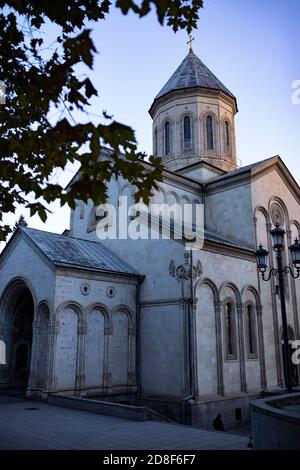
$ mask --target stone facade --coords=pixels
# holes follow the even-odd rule
[[[54,234],[44,235],[53,247],[51,251],[41,234],[26,228],[20,228],[10,241],[0,258],[0,339],[5,340],[7,351],[7,365],[1,368],[0,387],[26,386],[27,394],[45,397],[54,392],[84,396],[96,395],[106,399],[147,405],[172,418],[193,425],[210,427],[217,414],[221,413],[226,427],[232,427],[249,419],[249,401],[265,392],[274,391],[284,386],[281,319],[275,279],[268,283],[260,281],[257,272],[254,251],[259,242],[270,250],[270,262],[274,264],[270,236],[270,228],[279,221],[287,232],[285,256],[289,264],[288,246],[300,232],[300,190],[280,158],[276,157],[237,169],[234,131],[235,97],[222,89],[205,88],[201,83],[182,89],[169,90],[157,98],[152,106],[154,147],[165,163],[163,180],[150,203],[204,204],[205,240],[202,250],[189,250],[182,240],[168,239],[107,239],[99,241],[96,230],[98,222],[92,202],[85,204],[78,202],[72,213],[69,233],[54,239]],[[291,335],[299,339],[299,320],[300,291],[297,280],[286,279],[286,305]],[[120,212],[119,197],[126,196],[129,203],[133,200],[133,188],[120,178],[109,183],[109,202]],[[215,116],[215,148],[206,153],[203,126],[207,111]],[[182,144],[184,115],[191,117],[191,147],[187,153]],[[227,154],[222,143],[225,117],[231,122],[231,153]],[[164,155],[164,124],[167,118],[171,124],[171,155]],[[178,278],[176,268],[194,265],[193,280]],[[72,257],[67,258],[63,249],[69,250],[72,244]],[[26,323],[19,322],[23,307]],[[95,264],[85,257],[90,252]]]

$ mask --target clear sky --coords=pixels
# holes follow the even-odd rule
[[[238,157],[244,165],[279,154],[300,184],[300,106],[292,103],[292,83],[300,78],[300,0],[204,0],[204,9],[200,11],[200,20],[193,34],[195,38],[193,45],[194,51],[237,98],[239,111],[236,117],[236,128]],[[186,32],[174,34],[170,28],[160,26],[154,13],[141,20],[134,15],[123,16],[119,11],[113,10],[106,20],[93,26],[93,37],[98,53],[95,59],[94,70],[90,75],[95,86],[99,91],[99,98],[93,101],[92,113],[101,114],[104,109],[116,119],[134,128],[141,149],[151,154],[151,119],[147,112],[154,97],[178,66],[188,52]],[[58,232],[69,226],[69,211],[55,204],[52,208],[55,212],[44,225],[37,217],[30,219],[24,209],[8,219],[12,222],[23,212],[32,227]],[[72,177],[73,171],[69,169],[64,178],[65,182]]]

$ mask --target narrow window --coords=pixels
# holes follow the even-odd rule
[[[158,155],[158,140],[157,129],[155,129],[154,138],[154,155]]]
[[[191,120],[189,116],[185,116],[183,121],[183,125],[184,143],[184,149],[190,149],[191,147]]]
[[[225,306],[225,324],[226,330],[227,354],[229,355],[233,355],[234,353],[233,340],[233,331],[232,304],[228,301]]]
[[[170,153],[171,148],[170,135],[170,123],[168,120],[165,124],[165,155],[169,155]]]
[[[212,116],[207,116],[206,119],[206,135],[207,145],[207,149],[211,149],[210,150],[214,148],[213,135],[213,120]]]
[[[246,310],[246,318],[247,330],[246,335],[247,333],[248,352],[249,356],[257,356],[258,353],[257,342],[256,322],[255,311],[254,307],[252,304],[248,304]]]
[[[253,328],[252,307],[251,304],[250,306],[249,304],[247,307],[247,317],[248,335],[248,340],[249,354],[253,355],[255,353],[254,348]]]
[[[224,123],[224,129],[225,145],[228,147],[230,144],[230,133],[229,124],[226,120]]]

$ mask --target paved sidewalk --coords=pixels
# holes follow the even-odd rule
[[[53,406],[45,403],[30,401],[17,397],[0,395],[0,449],[5,450],[29,449],[34,450],[43,449],[54,450],[58,449],[87,450],[142,450],[163,449],[180,450],[186,449],[205,450],[247,450],[247,438],[228,433],[203,430],[181,425],[149,421],[143,422],[136,422],[113,417],[98,415],[92,413]]]

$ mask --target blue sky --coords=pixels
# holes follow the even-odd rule
[[[237,98],[239,111],[236,117],[236,128],[238,157],[243,165],[279,154],[300,184],[299,146],[300,134],[300,106],[292,103],[292,82],[300,79],[300,30],[299,26],[300,0],[204,0],[205,8],[201,10],[198,28],[193,34],[195,38],[193,45],[194,51]],[[92,34],[98,53],[95,59],[94,70],[90,75],[95,86],[99,92],[99,98],[93,101],[91,112],[100,115],[104,109],[118,120],[134,128],[141,149],[151,154],[151,119],[147,112],[154,97],[187,54],[187,34],[183,32],[174,33],[166,26],[160,26],[154,13],[141,20],[134,15],[123,16],[119,11],[113,10],[106,20],[94,25]],[[44,225],[36,216],[29,220],[25,210],[20,210],[9,219],[11,223],[23,212],[32,227],[59,232],[68,227],[69,210],[56,204],[52,206],[55,212]],[[72,169],[64,176],[66,181],[72,177]]]

